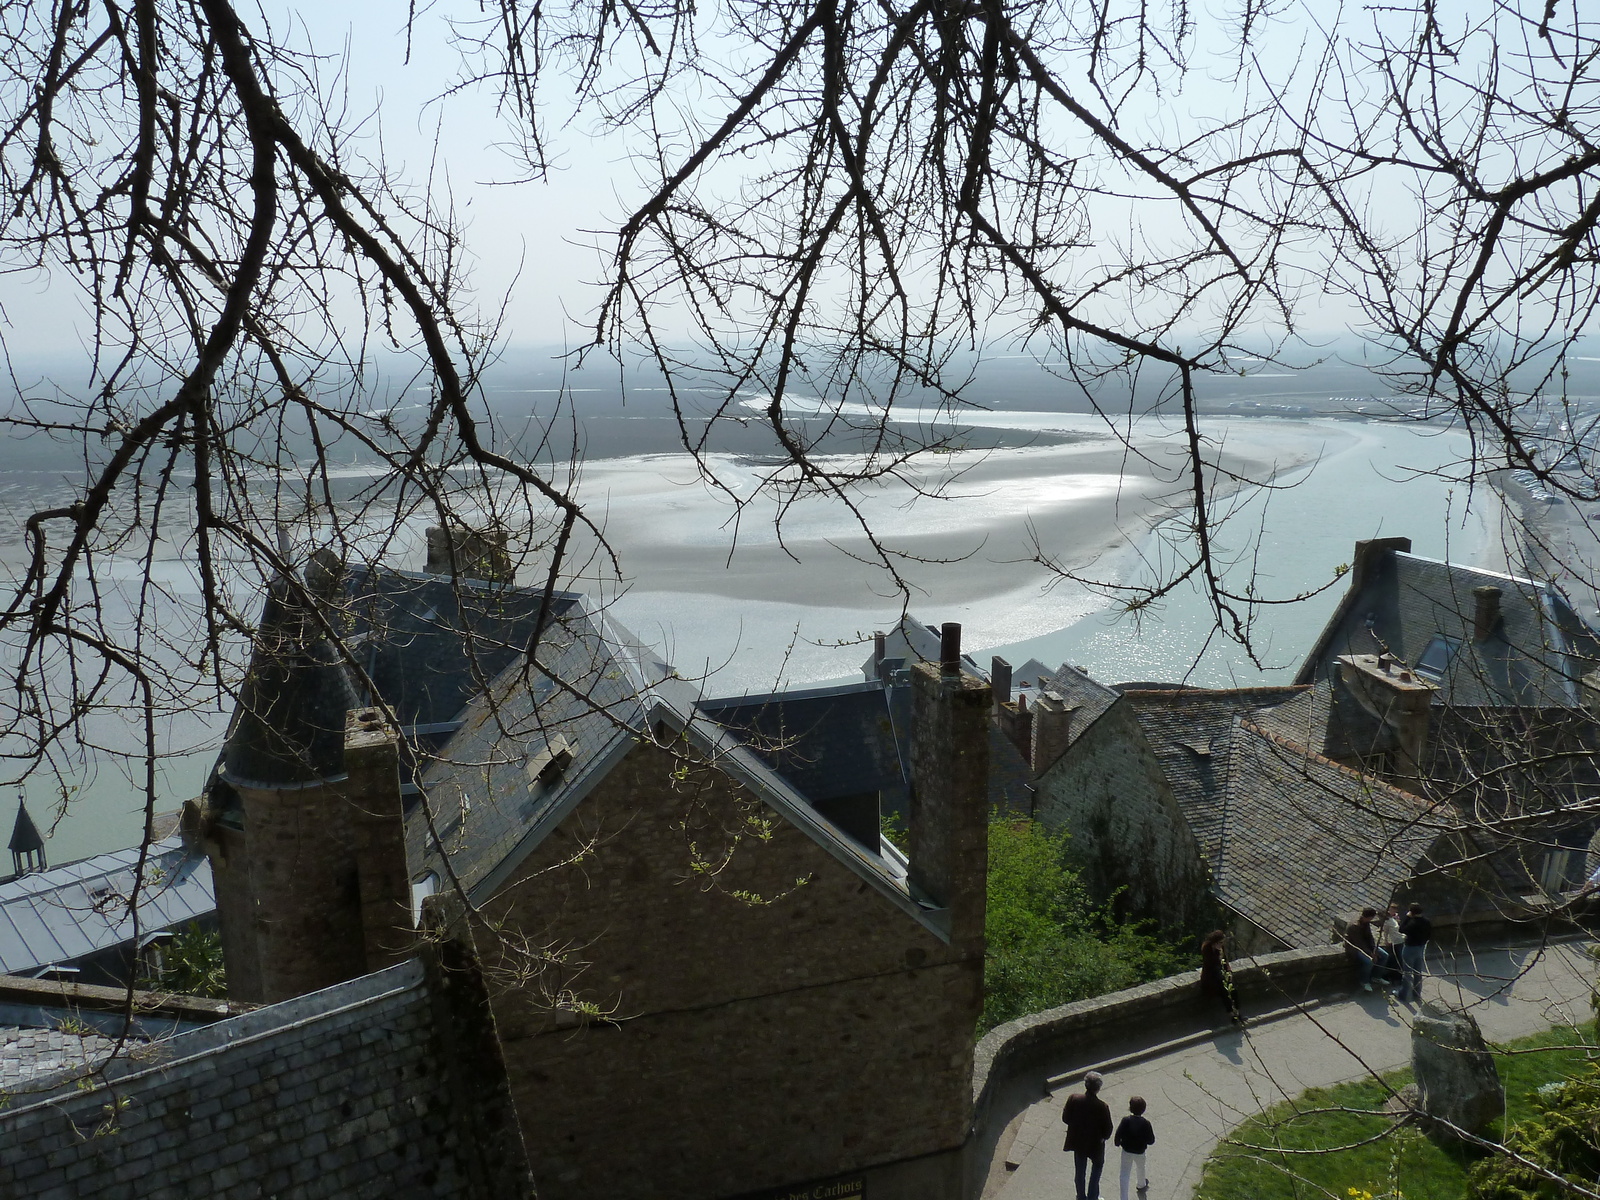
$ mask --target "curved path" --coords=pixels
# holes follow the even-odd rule
[[[1149,1153],[1150,1200],[1188,1200],[1199,1181],[1203,1163],[1223,1137],[1242,1120],[1307,1088],[1327,1086],[1408,1065],[1410,1053],[1409,1010],[1376,991],[1330,998],[1314,1008],[1237,1031],[1229,1029],[1163,1055],[1106,1071],[1105,1097],[1119,1120],[1131,1095],[1145,1096],[1158,1141]],[[1434,975],[1425,982],[1424,997],[1469,1008],[1490,1041],[1507,1041],[1558,1025],[1593,1019],[1588,999],[1597,971],[1582,942],[1570,941],[1543,947],[1491,947],[1429,963]],[[1076,1078],[1022,1113],[1007,1160],[1018,1168],[985,1195],[1010,1200],[1072,1200],[1072,1157],[1062,1151],[1060,1102],[1078,1086]],[[1102,1197],[1116,1200],[1118,1151],[1108,1146]],[[1090,1064],[1060,1061],[1052,1073],[1084,1069]]]

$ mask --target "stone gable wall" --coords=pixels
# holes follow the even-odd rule
[[[1214,915],[1214,905],[1208,894],[1208,875],[1201,851],[1134,715],[1122,701],[1113,704],[1036,783],[1036,817],[1051,831],[1066,827],[1072,835],[1071,850],[1093,895],[1103,899],[1124,888],[1116,903],[1120,915],[1152,919],[1164,928],[1189,929]]]
[[[500,1172],[484,1171],[485,1147],[452,1109],[452,1070],[493,1075],[492,1065],[461,1061],[437,1028],[440,1000],[417,961],[126,1053],[92,1087],[65,1080],[52,1089],[14,1092],[0,1118],[0,1195],[43,1200],[178,1200],[290,1196],[310,1200],[372,1197],[387,1200],[526,1196]],[[516,1163],[515,1141],[494,1151],[502,1160]]]
[[[679,771],[679,761],[654,746],[640,744],[532,855],[489,914],[530,935],[558,932],[569,962],[523,988],[491,939],[477,939],[495,999],[496,1023],[541,1200],[711,1200],[798,1181],[867,1171],[879,1199],[953,1200],[956,1173],[927,1157],[957,1154],[967,1134],[974,1022],[981,1007],[981,957],[963,956],[812,840],[713,769]],[[585,1024],[552,1012],[538,997],[567,991],[605,1014]],[[921,1163],[896,1176],[890,1164]]]

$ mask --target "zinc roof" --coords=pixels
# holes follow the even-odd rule
[[[135,936],[135,915],[128,902],[134,887],[139,854],[136,846],[22,876],[0,884],[0,974],[25,974],[51,964],[69,962],[124,943]],[[140,936],[181,925],[211,912],[216,908],[210,864],[203,855],[189,856],[178,836],[151,845],[139,894],[137,927]]]

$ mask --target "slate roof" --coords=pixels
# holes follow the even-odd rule
[[[1227,690],[1128,691],[1123,694],[1136,715],[1210,867],[1217,899],[1290,947],[1327,944],[1334,918],[1365,905],[1387,902],[1395,886],[1412,877],[1423,854],[1453,822],[1439,817],[1428,804],[1377,780],[1343,768],[1268,728],[1277,710],[1302,702],[1311,689],[1289,687]]]
[[[747,744],[748,734],[699,709],[701,694],[632,634],[578,596],[546,630],[533,664],[516,658],[462,714],[460,727],[420,766],[419,778],[440,839],[434,840],[422,805],[413,808],[406,823],[410,861],[442,875],[441,843],[451,869],[476,899],[490,895],[628,753],[661,730],[686,737],[697,753],[743,785],[918,921],[937,931],[940,924],[909,891],[904,859],[888,851],[870,852],[817,812],[806,793]],[[886,779],[891,747],[858,739],[853,751],[832,755],[810,775],[801,760],[786,764],[817,786],[846,786],[857,769],[876,779]],[[572,755],[564,769],[541,780],[536,774],[557,749]],[[871,685],[858,696],[846,691],[849,705],[872,709]],[[795,712],[808,709],[802,698]]]
[[[461,724],[420,767],[419,779],[431,806],[435,827],[456,875],[470,888],[480,885],[516,851],[530,850],[529,835],[547,815],[576,803],[649,730],[648,712],[655,688],[669,677],[671,668],[624,630],[569,595],[559,617],[546,629],[533,664],[518,655],[461,714]],[[438,869],[439,852],[421,804],[412,809],[406,825],[412,860]],[[546,764],[540,756],[564,749],[573,756],[565,769],[541,781],[529,773]]]
[[[1187,689],[1155,691],[1130,690],[1123,694],[1140,723],[1147,740],[1208,862],[1214,865],[1219,861],[1222,845],[1228,761],[1234,724],[1241,716],[1257,714],[1297,698],[1305,688],[1258,688],[1230,690]]]
[[[1065,664],[1043,678],[1036,675],[1030,680],[1034,696],[1048,691],[1060,696],[1072,714],[1068,730],[1068,746],[1076,742],[1119,698],[1120,693],[1112,688],[1100,683],[1078,668]]]
[[[71,1042],[28,1046],[32,1070],[0,1110],[0,1175],[6,1195],[108,1197],[134,1194],[292,1196],[312,1200],[381,1196],[451,1200],[532,1193],[520,1139],[505,1136],[515,1123],[499,1059],[477,1049],[475,1029],[462,1036],[451,991],[432,982],[413,959],[384,971],[127,1050],[90,1078]],[[88,1038],[81,1056],[92,1061],[104,1052],[100,1039]]]
[[[66,1071],[84,1076],[106,1062],[122,1043],[119,1039],[92,1032],[70,1031],[58,1028],[0,1027],[0,1095],[15,1091],[19,1086]]]
[[[1308,683],[1328,678],[1339,655],[1388,651],[1415,669],[1435,638],[1449,639],[1451,655],[1439,681],[1441,702],[1466,705],[1505,704],[1578,705],[1577,680],[1600,663],[1600,644],[1555,585],[1422,557],[1390,547],[1371,554],[1300,669],[1295,682]],[[1501,622],[1495,632],[1483,642],[1474,641],[1475,587],[1500,587]]]
[[[1423,801],[1371,777],[1358,774],[1273,735],[1241,717],[1229,745],[1220,855],[1212,864],[1220,900],[1293,948],[1329,943],[1334,921],[1369,904],[1380,908],[1391,900],[1397,887],[1416,876],[1428,850],[1456,822]]]
[[[290,582],[280,579],[271,583],[253,644],[251,661],[224,746],[221,769],[230,780],[289,785],[302,784],[337,775],[342,771],[343,729],[347,710],[359,706],[348,675],[314,616]]]
[[[346,711],[380,701],[394,713],[412,751],[429,749],[451,732],[467,704],[522,654],[536,624],[543,597],[542,590],[369,566],[329,569],[310,566],[301,588],[279,578],[269,588],[248,671],[222,756],[223,776],[231,781],[298,784],[339,775]],[[559,617],[576,599],[567,593],[552,597],[551,615]],[[321,613],[311,614],[303,601],[306,592],[320,596]],[[339,654],[325,635],[330,628],[338,632],[348,659]]]
[[[134,936],[134,917],[126,900],[132,893],[138,859],[137,846],[25,875],[0,884],[0,974],[26,974],[53,963],[70,962],[126,942]],[[211,913],[215,908],[211,869],[204,855],[189,856],[178,837],[172,837],[151,846],[139,899],[138,926],[141,935],[172,928]]]
[[[699,702],[698,710],[740,735],[742,740],[779,774],[813,802],[871,792],[903,793],[906,777],[886,689],[874,682]]]

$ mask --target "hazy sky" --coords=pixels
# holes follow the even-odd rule
[[[294,47],[314,46],[321,55],[326,87],[342,80],[347,128],[359,124],[369,156],[381,152],[395,175],[421,183],[431,176],[437,196],[451,198],[465,228],[477,304],[493,310],[506,298],[506,341],[522,345],[554,345],[581,340],[598,298],[608,238],[603,231],[628,213],[643,193],[621,140],[594,141],[580,125],[558,131],[554,171],[543,181],[515,183],[519,163],[502,148],[511,127],[495,112],[495,99],[485,88],[439,98],[461,74],[461,57],[449,41],[444,15],[476,12],[476,4],[451,0],[416,5],[422,12],[407,63],[403,25],[407,5],[393,0],[266,0],[265,12],[279,38]],[[78,291],[67,281],[13,276],[0,282],[0,292],[13,354],[56,354],[81,349],[86,323]],[[1208,72],[1202,51],[1207,42],[1225,46],[1234,31],[1217,11],[1196,11],[1201,51],[1181,93],[1166,93],[1134,108],[1132,114],[1176,137],[1202,116],[1213,121],[1245,102],[1247,84]],[[1319,44],[1322,6],[1290,4],[1286,18],[1257,49],[1286,63]],[[1336,303],[1309,303],[1306,328],[1319,333],[1343,327],[1348,312]],[[1096,237],[1115,238],[1117,222],[1109,220]],[[724,99],[707,100],[708,111],[725,111]],[[1406,205],[1390,203],[1390,210],[1405,218]],[[562,113],[551,111],[546,121],[559,126]]]

